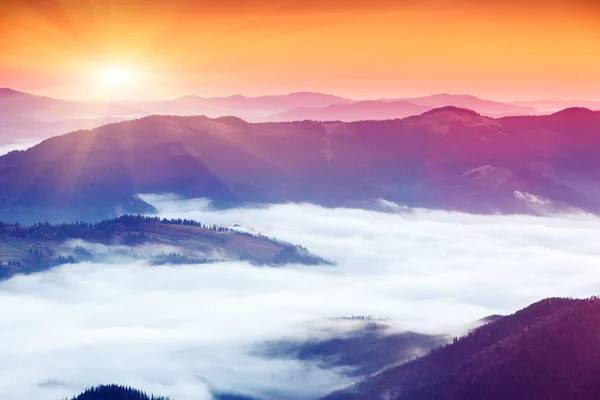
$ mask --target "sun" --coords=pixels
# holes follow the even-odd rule
[[[133,62],[125,60],[124,61],[104,62],[93,61],[81,64],[82,80],[85,84],[81,86],[81,97],[96,100],[107,100],[111,101],[144,97],[142,95],[148,86],[148,82],[152,75],[149,75],[149,69],[143,64],[137,64]]]
[[[131,69],[125,67],[115,66],[109,66],[103,68],[100,73],[100,78],[103,84],[114,86],[121,86],[125,85],[130,84],[134,81],[135,75]]]

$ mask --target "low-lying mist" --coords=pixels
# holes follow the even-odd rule
[[[40,142],[39,140],[35,141],[32,140],[28,141],[16,141],[4,142],[0,141],[0,156],[2,156],[16,150],[25,150],[32,147]]]
[[[204,200],[181,200],[167,196],[144,196],[162,217],[195,219],[208,224],[234,225],[304,246],[314,253],[336,262],[335,266],[256,267],[243,262],[176,266],[151,266],[142,261],[65,265],[40,274],[15,277],[0,284],[0,392],[11,400],[58,399],[73,395],[87,386],[104,383],[126,384],[179,400],[210,400],[209,388],[264,396],[271,399],[300,398],[313,399],[350,382],[340,374],[290,360],[261,359],[252,348],[263,342],[285,338],[301,338],[317,334],[313,326],[329,317],[368,315],[385,318],[398,330],[456,334],[486,315],[510,313],[548,295],[581,297],[597,294],[600,283],[600,219],[589,216],[480,216],[437,211],[410,210],[395,214],[353,209],[329,209],[303,204],[213,211]]]

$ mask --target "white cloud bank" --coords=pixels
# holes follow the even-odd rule
[[[600,219],[588,216],[544,218],[524,216],[476,216],[457,213],[417,211],[395,214],[349,209],[325,209],[310,205],[283,205],[266,208],[210,211],[204,201],[177,201],[171,197],[144,197],[154,203],[162,216],[199,219],[203,223],[234,224],[307,247],[310,251],[338,262],[334,267],[312,267],[260,268],[241,263],[169,267],[150,267],[142,263],[64,266],[38,275],[17,277],[0,284],[0,394],[9,400],[60,400],[92,384],[122,383],[182,400],[208,400],[207,385],[252,394],[288,390],[299,397],[312,398],[347,382],[333,374],[286,360],[264,360],[248,355],[248,347],[259,341],[307,334],[304,322],[322,317],[358,314],[389,317],[404,328],[426,332],[451,332],[489,314],[512,312],[534,301],[550,296],[588,296],[600,292]]]
[[[22,141],[0,142],[0,156],[7,154],[12,151],[19,150],[25,150],[29,148],[34,146],[40,142],[40,140],[35,141]],[[0,125],[0,132],[2,128]]]

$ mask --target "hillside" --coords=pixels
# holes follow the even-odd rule
[[[26,151],[13,152],[0,158],[0,220],[32,223],[36,221],[99,220],[123,213],[143,213],[153,210],[135,196],[141,193],[175,193],[185,198],[208,197],[221,207],[253,203],[310,202],[328,206],[350,206],[369,207],[379,198],[410,206],[484,213],[538,213],[579,210],[597,213],[600,209],[600,164],[595,151],[600,145],[600,112],[572,109],[547,116],[515,117],[492,119],[471,111],[453,107],[445,107],[404,119],[348,123],[334,122],[249,123],[234,117],[223,118],[156,116],[106,125],[89,131],[80,131],[49,139]]]
[[[52,225],[48,223],[40,223],[30,226],[0,224],[0,279],[7,279],[18,273],[31,273],[51,268],[60,264],[87,261],[108,261],[122,258],[144,260],[154,264],[195,264],[234,260],[244,260],[260,265],[279,265],[294,263],[314,265],[329,262],[311,254],[304,248],[259,235],[254,235],[214,225],[208,226],[190,220],[170,220],[138,216],[123,216],[116,219],[103,221],[94,224],[82,223]]]
[[[331,329],[321,333],[328,335],[323,338],[315,338],[299,341],[284,340],[265,343],[257,351],[259,355],[270,358],[293,359],[308,362],[316,362],[320,368],[327,369],[343,367],[348,376],[358,377],[377,372],[387,367],[404,363],[421,356],[435,347],[446,343],[447,338],[442,335],[429,335],[412,332],[394,332],[386,323],[369,321],[352,320],[351,328],[337,332]],[[343,324],[337,328],[348,327]]]
[[[600,384],[597,378],[600,373],[600,347],[598,343],[597,333],[600,328],[600,299],[594,298],[583,300],[561,299],[547,299],[534,304],[512,315],[500,318],[477,329],[450,344],[432,351],[429,355],[408,363],[368,377],[351,388],[328,395],[322,400],[363,399],[416,400],[513,399],[517,400],[536,399],[567,399],[592,400],[600,397]]]

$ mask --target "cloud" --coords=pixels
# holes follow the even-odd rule
[[[596,239],[600,231],[600,219],[588,216],[537,217],[525,216],[477,216],[457,213],[410,210],[395,214],[353,209],[328,209],[306,204],[212,211],[204,200],[185,201],[170,197],[144,196],[165,217],[195,218],[204,223],[239,224],[245,228],[305,246],[312,252],[337,261],[337,266],[269,268],[234,262],[195,266],[150,266],[142,262],[67,265],[41,274],[15,277],[0,285],[0,391],[10,400],[60,399],[93,384],[118,382],[182,400],[210,399],[208,387],[257,394],[285,392],[295,398],[313,398],[349,382],[334,371],[326,371],[290,360],[265,360],[252,355],[253,345],[268,340],[305,337],[316,333],[306,322],[326,317],[360,314],[391,318],[398,328],[430,333],[456,332],[484,315],[509,313],[546,296],[588,296],[596,293],[600,284],[600,246]]]
[[[76,257],[76,252],[78,248],[83,249],[95,257],[95,259],[117,262],[133,258],[147,258],[172,253],[184,254],[200,258],[220,257],[218,252],[206,252],[199,250],[187,250],[181,247],[165,244],[149,243],[145,243],[134,245],[126,245],[114,244],[108,245],[101,243],[88,242],[81,239],[74,239],[66,242],[57,248],[61,255],[71,255]]]
[[[34,146],[39,143],[39,139],[38,141],[22,141],[0,142],[0,156],[4,155],[12,151],[19,150],[25,150],[29,148]],[[0,131],[2,128],[0,126]]]

